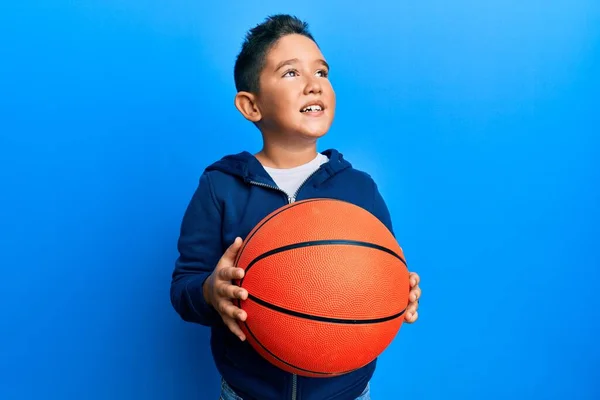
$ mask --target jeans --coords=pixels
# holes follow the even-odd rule
[[[221,392],[219,400],[244,400],[237,395],[234,391],[227,383],[223,378],[221,381]],[[368,383],[366,387],[359,397],[354,400],[371,400],[370,393],[370,384]]]

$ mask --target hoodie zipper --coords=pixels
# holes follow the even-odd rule
[[[293,374],[292,379],[292,395],[291,399],[294,400],[296,400],[297,396],[297,375],[295,374]]]
[[[250,184],[274,190],[282,193],[286,195],[289,204],[293,203],[300,189],[300,187],[292,197],[286,192],[276,186],[254,181],[249,181]],[[291,400],[297,400],[297,375],[293,373],[292,378],[292,391]],[[299,186],[302,187],[308,178]]]
[[[274,190],[282,193],[285,194],[287,199],[288,203],[293,203],[295,199],[289,195],[289,194],[278,187],[273,185],[270,185],[259,182],[253,181],[249,181],[250,184]]]
[[[301,184],[296,191],[291,199],[290,203],[293,203],[296,199],[297,196],[302,188],[308,180],[320,170],[320,166],[319,168],[310,174]]]
[[[319,167],[305,179],[298,188],[295,193],[291,196],[286,192],[276,186],[254,181],[249,181],[249,183],[258,186],[270,189],[281,192],[287,196],[288,204],[294,203],[296,200],[296,198],[302,188],[309,179],[321,169]],[[297,400],[297,375],[293,373],[292,378],[292,393],[291,400]]]
[[[288,193],[276,186],[263,183],[254,181],[249,181],[250,184],[278,191],[286,195],[288,202],[288,204],[294,203],[296,200],[297,196],[302,188],[311,177],[316,174],[319,170],[320,169],[317,169],[306,178],[301,184],[293,195],[294,196],[290,196]]]

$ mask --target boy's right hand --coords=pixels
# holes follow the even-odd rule
[[[242,244],[242,240],[238,237],[230,247],[226,250],[213,271],[203,284],[203,292],[205,299],[220,315],[225,323],[233,333],[243,341],[246,339],[236,320],[245,321],[247,317],[246,312],[235,306],[232,301],[234,299],[246,300],[248,295],[247,291],[232,283],[232,279],[241,279],[244,275],[244,269],[234,267],[236,256]]]

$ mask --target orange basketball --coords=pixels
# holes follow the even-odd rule
[[[409,275],[401,248],[386,226],[366,210],[346,202],[329,199],[313,199],[297,202],[280,208],[263,219],[246,238],[236,260],[237,266],[245,270],[245,277],[236,283],[248,290],[249,298],[237,303],[248,315],[246,321],[240,325],[250,344],[266,359],[283,370],[300,375],[315,377],[329,377],[350,372],[367,364],[380,355],[394,339],[402,324],[409,294]]]

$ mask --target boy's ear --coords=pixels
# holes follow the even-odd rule
[[[236,95],[234,100],[235,106],[242,115],[247,119],[255,123],[259,122],[263,118],[256,102],[256,96],[249,92],[240,91]]]

